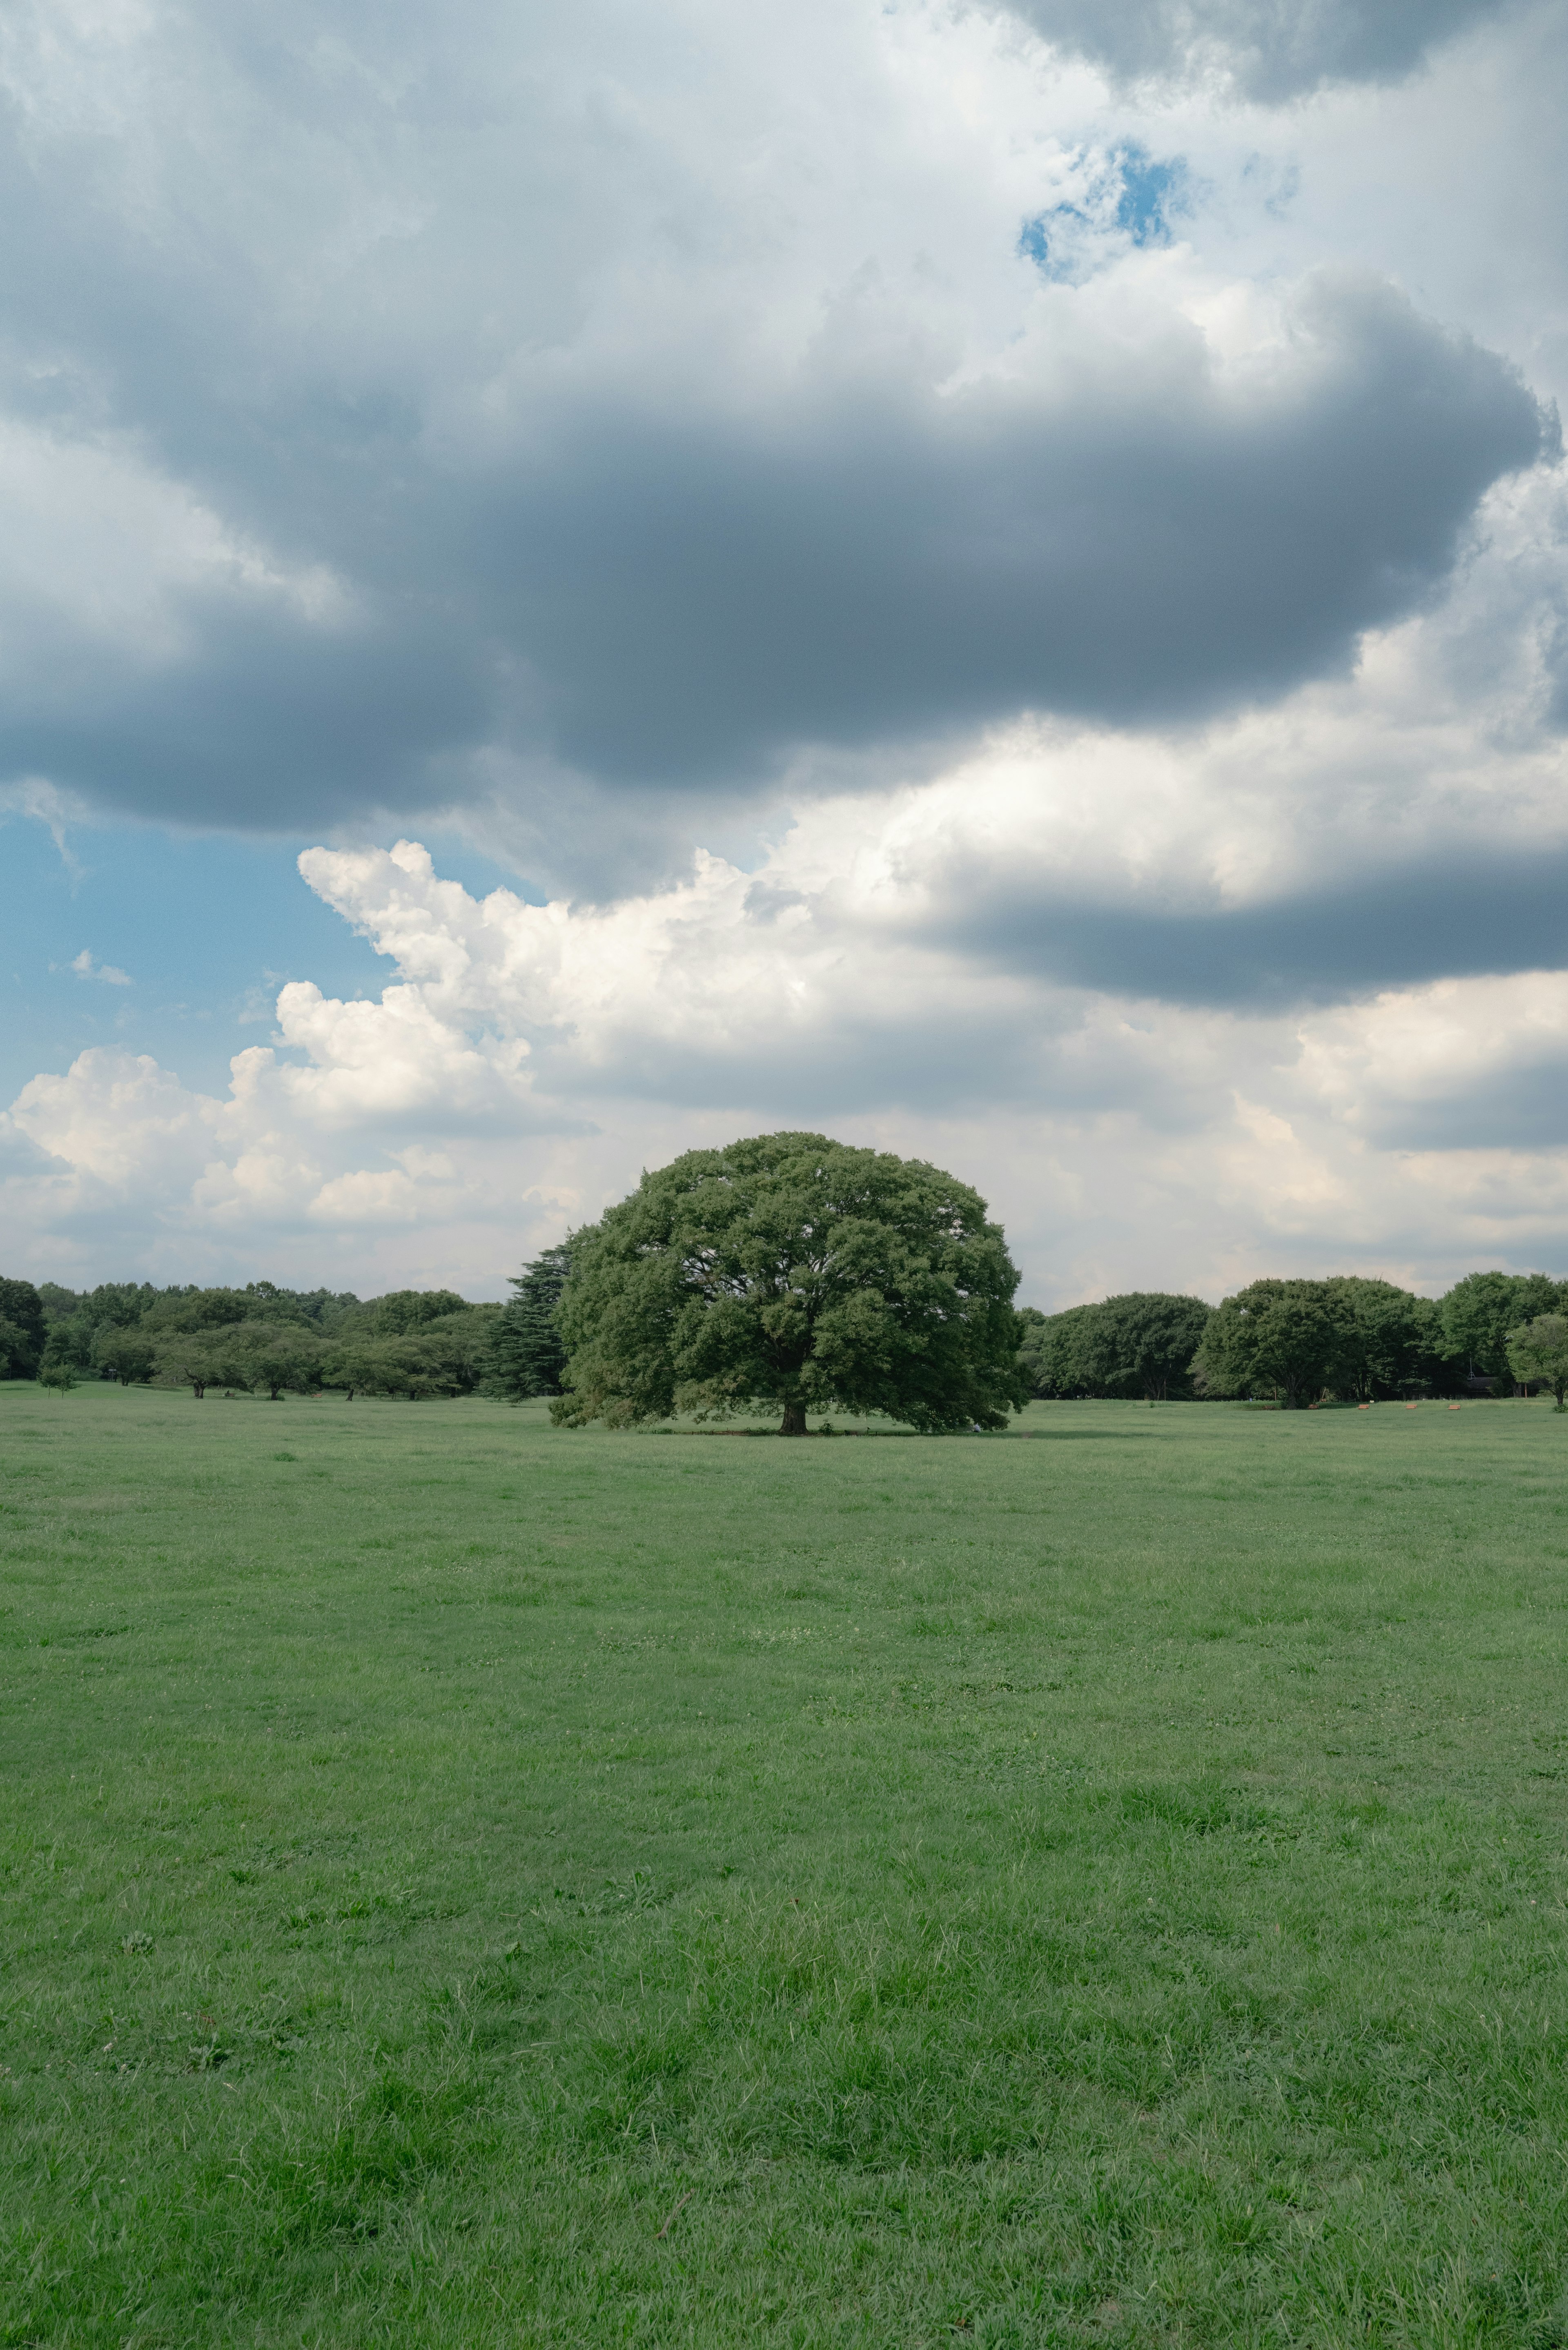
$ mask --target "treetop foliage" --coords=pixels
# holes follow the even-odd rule
[[[508,1279],[516,1295],[501,1311],[492,1340],[489,1389],[514,1401],[558,1394],[566,1356],[557,1317],[559,1305],[572,1265],[570,1241],[548,1249]]]
[[[553,1415],[560,1423],[627,1425],[686,1410],[718,1418],[758,1404],[781,1409],[784,1433],[804,1433],[808,1409],[885,1413],[923,1430],[1005,1426],[1008,1408],[1025,1399],[1012,1296],[1019,1275],[976,1192],[929,1164],[844,1146],[818,1134],[783,1132],[689,1153],[643,1179],[636,1191],[571,1240],[571,1271],[558,1312],[568,1357]]]

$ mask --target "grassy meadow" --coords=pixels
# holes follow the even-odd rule
[[[0,1384],[4,1964],[0,1980],[0,2343],[152,2350],[185,2345],[1568,2345],[1568,1423],[1542,1403],[1281,1415],[1241,1409],[1040,1404],[1002,1439],[560,1433],[531,1405],[233,1401],[90,1386],[63,1398]]]

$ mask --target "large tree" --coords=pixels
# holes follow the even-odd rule
[[[558,1394],[566,1357],[556,1313],[571,1268],[571,1246],[567,1242],[546,1250],[508,1280],[516,1294],[492,1325],[486,1386],[491,1391],[513,1401]]]
[[[1020,1329],[1011,1301],[1019,1275],[975,1191],[927,1163],[846,1147],[816,1134],[783,1132],[691,1153],[644,1179],[634,1194],[573,1237],[571,1272],[558,1313],[569,1356],[552,1417],[566,1425],[635,1423],[685,1409],[715,1416],[762,1404],[782,1410],[781,1434],[805,1434],[808,1409],[884,1413],[926,1432],[1002,1426],[1029,1393],[1017,1357]]]

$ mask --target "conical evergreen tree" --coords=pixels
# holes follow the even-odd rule
[[[490,1351],[488,1390],[514,1401],[532,1397],[557,1394],[566,1354],[556,1326],[556,1311],[571,1269],[570,1243],[548,1249],[509,1280],[516,1294],[498,1318]]]

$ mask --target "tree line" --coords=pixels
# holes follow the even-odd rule
[[[1562,1405],[1568,1382],[1568,1280],[1487,1270],[1467,1275],[1438,1299],[1424,1298],[1386,1281],[1354,1275],[1254,1281],[1213,1307],[1196,1296],[1137,1293],[1049,1315],[1023,1308],[1023,1357],[1034,1396],[1061,1398],[1266,1399],[1294,1409],[1327,1399],[1360,1402],[1546,1387]]]
[[[348,1395],[448,1398],[483,1392],[514,1397],[551,1391],[563,1354],[550,1318],[565,1278],[566,1250],[551,1250],[514,1279],[514,1297],[509,1305],[474,1304],[452,1290],[399,1290],[365,1301],[351,1292],[295,1291],[263,1279],[238,1287],[109,1283],[78,1293],[57,1284],[0,1278],[0,1378],[33,1378],[60,1389],[88,1379],[190,1388],[199,1399],[209,1390],[281,1395],[333,1389]]]
[[[558,1423],[628,1425],[685,1412],[717,1419],[763,1404],[781,1409],[781,1434],[804,1434],[808,1409],[881,1414],[924,1430],[998,1428],[1030,1398],[1271,1399],[1284,1406],[1547,1388],[1563,1409],[1568,1389],[1568,1282],[1542,1274],[1473,1273],[1436,1300],[1364,1276],[1256,1280],[1213,1306],[1191,1295],[1135,1292],[1051,1315],[1011,1304],[1019,1276],[980,1196],[940,1169],[792,1131],[691,1153],[645,1177],[628,1198],[513,1274],[507,1305],[474,1305],[451,1290],[397,1290],[377,1298],[251,1282],[244,1288],[108,1284],[80,1294],[50,1283],[0,1280],[0,1374],[66,1388],[82,1378],[279,1395],[331,1388],[353,1396],[549,1398]]]

